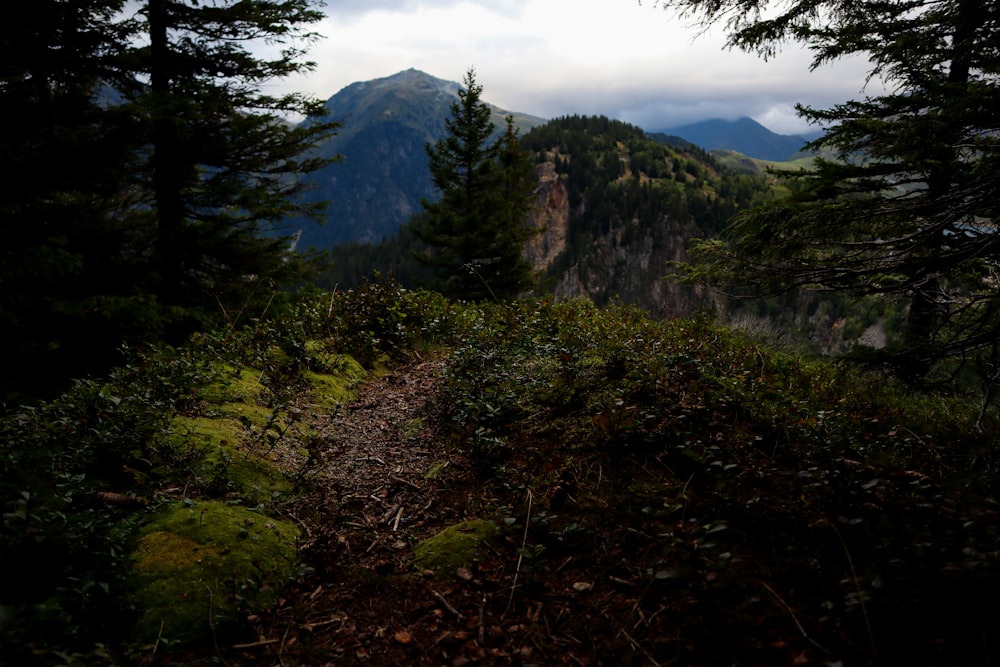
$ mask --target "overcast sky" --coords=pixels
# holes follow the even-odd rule
[[[790,134],[808,129],[792,110],[797,101],[821,108],[862,95],[866,63],[857,60],[809,72],[809,54],[792,45],[768,63],[753,55],[723,49],[724,35],[720,26],[701,36],[689,19],[680,19],[644,0],[572,0],[326,0],[326,20],[313,27],[325,37],[311,49],[309,56],[319,67],[306,78],[287,82],[324,100],[353,82],[385,77],[411,67],[443,79],[460,82],[469,66],[474,67],[486,100],[504,108],[548,118],[569,114],[592,115],[603,114],[653,131],[709,118],[750,116],[776,132]]]

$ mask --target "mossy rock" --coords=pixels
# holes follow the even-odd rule
[[[453,575],[458,568],[471,566],[480,559],[483,542],[492,543],[500,538],[500,530],[496,523],[487,520],[475,519],[465,521],[447,528],[437,534],[418,543],[414,550],[414,565],[419,570],[430,570],[438,574]]]
[[[210,501],[178,505],[162,512],[142,530],[133,558],[130,574],[138,616],[135,637],[139,642],[168,641],[183,644],[196,643],[210,637],[239,632],[246,614],[274,604],[278,589],[295,571],[298,531],[293,524],[239,507]]]
[[[354,387],[368,374],[353,358],[345,356],[338,365],[335,373],[320,373],[308,371],[304,374],[311,387],[311,399],[314,407],[331,410],[353,398],[355,394]]]
[[[205,387],[200,392],[200,399],[212,404],[239,403],[254,405],[265,395],[266,389],[260,381],[261,373],[258,369],[249,368],[237,369],[229,365],[225,365],[221,369],[218,379]]]
[[[244,428],[239,422],[233,419],[218,417],[199,417],[179,416],[174,419],[171,424],[172,431],[178,439],[197,445],[202,445],[215,448],[222,447],[233,448],[244,436]]]
[[[238,445],[246,436],[245,427],[235,420],[222,417],[182,417],[173,420],[173,428],[181,447],[186,447],[192,457],[191,468],[200,479],[219,493],[229,493],[250,502],[269,502],[278,494],[287,494],[293,485],[278,468],[257,456],[247,456]]]

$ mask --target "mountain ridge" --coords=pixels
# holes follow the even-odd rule
[[[680,137],[708,151],[719,149],[736,151],[749,157],[773,161],[784,161],[789,159],[801,150],[808,141],[818,136],[816,132],[799,135],[788,135],[775,133],[750,117],[742,117],[736,120],[727,120],[720,118],[715,118],[679,126],[661,129],[653,132]]]
[[[292,231],[298,230],[297,249],[327,250],[333,246],[353,241],[376,242],[397,232],[400,226],[421,210],[421,200],[437,198],[427,165],[426,146],[445,136],[445,121],[449,116],[452,102],[457,101],[460,84],[435,77],[412,67],[387,77],[350,84],[329,98],[325,104],[329,118],[343,119],[343,126],[338,134],[316,149],[324,158],[340,155],[343,159],[305,177],[310,188],[309,201],[328,201],[325,226],[301,220],[288,221]],[[493,110],[493,121],[499,134],[507,114],[514,116],[515,125],[522,130],[541,124],[544,119],[490,105]]]
[[[385,77],[351,83],[333,95],[325,103],[328,118],[344,121],[339,133],[315,149],[320,156],[344,158],[304,177],[309,190],[307,201],[327,201],[326,225],[299,219],[286,221],[285,232],[295,234],[297,250],[325,250],[352,242],[376,243],[397,233],[422,208],[421,200],[434,200],[439,196],[431,180],[424,146],[445,137],[445,122],[462,86],[456,82],[438,78],[412,67]],[[678,149],[690,144],[707,152],[716,149],[735,150],[749,157],[775,161],[786,160],[803,147],[807,140],[804,136],[776,134],[750,118],[735,121],[711,120],[658,131],[644,130],[651,138]],[[511,114],[521,134],[546,122],[544,118],[491,106],[498,133],[503,128],[505,115]]]

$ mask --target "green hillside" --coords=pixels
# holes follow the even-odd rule
[[[637,310],[547,300],[473,307],[381,282],[353,292],[300,294],[247,327],[202,333],[181,349],[148,349],[102,381],[81,382],[59,398],[3,416],[1,565],[10,576],[3,590],[0,642],[12,664],[448,664],[456,662],[552,664],[978,664],[998,650],[992,601],[1000,589],[996,467],[999,424],[993,411],[977,424],[977,408],[967,400],[915,393],[878,376],[790,356],[702,318],[653,321]]]
[[[602,117],[571,116],[552,120],[523,134],[522,145],[535,156],[537,165],[553,170],[566,189],[568,200],[565,245],[552,263],[542,269],[539,293],[559,292],[558,284],[570,270],[576,275],[579,289],[599,306],[614,301],[640,305],[654,312],[664,312],[665,298],[653,299],[651,285],[661,284],[669,261],[682,257],[688,238],[717,235],[733,212],[771,195],[770,187],[764,177],[737,173],[719,164],[710,154],[690,145],[682,147],[669,145],[632,125]],[[405,227],[395,236],[375,245],[352,244],[333,249],[321,283],[328,288],[357,286],[375,274],[391,275],[410,287],[418,285],[423,276],[408,255],[415,240],[411,230]],[[698,301],[687,288],[671,287],[670,308],[698,308]],[[627,266],[622,262],[643,257],[641,265]]]
[[[716,149],[711,151],[711,155],[723,166],[737,173],[756,174],[766,174],[769,170],[788,171],[810,168],[815,160],[815,155],[800,155],[784,161],[774,161],[750,157],[736,151]]]

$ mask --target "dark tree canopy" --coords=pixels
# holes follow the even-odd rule
[[[508,116],[505,131],[495,140],[490,107],[481,100],[482,86],[476,83],[474,70],[469,70],[464,79],[465,88],[459,91],[459,99],[451,105],[451,118],[446,120],[446,136],[427,149],[432,180],[443,196],[436,202],[424,202],[424,217],[415,230],[419,239],[431,247],[429,252],[418,254],[417,259],[436,270],[439,279],[436,287],[449,296],[472,300],[512,298],[532,287],[534,282],[531,266],[523,256],[524,243],[536,232],[525,224],[524,217],[530,207],[535,185],[531,160],[518,141],[512,117]]]
[[[11,344],[0,388],[6,394],[22,379],[45,381],[101,368],[124,340],[146,340],[170,331],[181,335],[209,316],[239,311],[262,282],[272,285],[294,270],[288,246],[271,227],[302,207],[296,196],[301,187],[298,175],[326,163],[310,154],[312,144],[337,128],[322,120],[294,126],[285,119],[289,114],[310,115],[322,112],[321,103],[298,94],[267,95],[265,84],[312,67],[300,50],[316,37],[304,28],[322,17],[313,0],[144,0],[35,0],[20,4],[15,17],[0,26],[0,94],[6,130],[0,138],[0,166],[6,182],[0,197],[0,322]]]
[[[144,122],[152,152],[144,166],[155,204],[157,233],[155,243],[158,278],[157,293],[167,304],[204,305],[205,295],[215,299],[242,292],[247,275],[275,276],[287,267],[282,238],[262,234],[303,206],[296,198],[301,186],[295,175],[318,168],[327,162],[309,154],[309,147],[336,127],[330,123],[289,124],[283,117],[289,113],[316,115],[322,113],[322,103],[293,93],[274,97],[261,91],[265,83],[311,69],[298,46],[315,38],[303,28],[323,17],[313,0],[230,0],[206,4],[169,0],[149,0],[143,11],[147,42],[135,54],[138,70],[130,73],[128,99]],[[259,57],[251,48],[266,45],[283,47],[273,58]]]
[[[792,197],[736,216],[720,241],[700,243],[694,251],[693,277],[721,283],[753,284],[765,293],[805,287],[838,290],[860,295],[887,295],[908,302],[907,325],[892,351],[901,371],[912,378],[924,377],[940,360],[976,361],[984,368],[996,365],[1000,332],[998,193],[1000,189],[1000,3],[974,0],[847,1],[773,3],[765,0],[677,0],[663,4],[711,23],[725,21],[731,45],[770,57],[784,40],[800,41],[814,52],[813,69],[848,55],[862,54],[871,61],[870,77],[882,81],[886,92],[821,110],[799,106],[800,115],[828,130],[814,146],[833,150],[838,159],[818,160],[814,169],[791,175]]]

